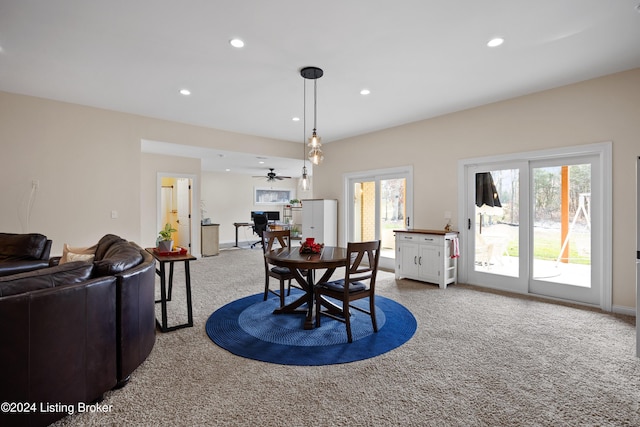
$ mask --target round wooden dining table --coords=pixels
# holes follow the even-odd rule
[[[281,267],[289,268],[299,285],[305,292],[300,298],[275,310],[273,314],[300,313],[305,313],[304,329],[314,329],[314,312],[313,308],[314,302],[314,284],[328,281],[337,268],[347,266],[347,248],[325,246],[319,254],[306,254],[300,253],[300,247],[291,247],[275,249],[264,254],[269,263]],[[323,306],[332,311],[341,312],[341,308],[334,305],[328,301],[322,301]],[[318,281],[314,280],[316,270],[327,269]],[[306,277],[302,272],[306,271]],[[302,307],[306,303],[306,308]]]

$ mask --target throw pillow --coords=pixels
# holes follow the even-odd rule
[[[63,247],[63,254],[60,260],[59,264],[63,264],[68,262],[77,261],[82,261],[89,262],[93,261],[97,247],[97,244],[90,247],[71,247],[65,243]]]

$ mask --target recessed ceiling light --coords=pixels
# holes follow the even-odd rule
[[[368,89],[362,89],[360,92],[361,95],[368,95],[370,94],[370,90]]]
[[[245,44],[243,40],[236,38],[232,39],[229,42],[231,45],[232,46],[236,48],[240,48],[244,47]]]
[[[191,94],[191,91],[187,89],[182,89],[178,92],[180,92],[180,94],[187,96]]]
[[[292,120],[298,122],[296,121],[300,121],[300,118],[298,117],[293,117]]]
[[[232,170],[228,168],[224,170],[227,172],[230,172]]]
[[[501,45],[504,43],[504,39],[499,37],[497,37],[492,39],[487,43],[488,48],[489,47],[496,47]]]

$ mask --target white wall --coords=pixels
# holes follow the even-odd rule
[[[228,132],[37,98],[0,92],[0,142],[2,149],[0,160],[0,195],[3,207],[0,211],[0,230],[4,232],[39,232],[53,239],[52,254],[61,254],[64,243],[80,246],[95,244],[104,234],[113,233],[146,246],[153,246],[156,238],[156,178],[158,172],[200,173],[199,160],[148,155],[142,156],[140,145],[143,139],[247,152],[267,157],[299,157],[299,143],[286,142]],[[28,200],[33,180],[39,180],[28,228],[24,206]],[[111,219],[112,210],[117,212],[117,218]]]
[[[131,240],[140,241],[140,149],[132,130],[131,122],[132,116],[0,92],[0,143],[2,147],[0,158],[0,193],[3,209],[0,209],[0,228],[6,232],[40,232],[53,239],[52,254],[60,254],[64,243],[76,246],[93,245],[106,233],[114,233]],[[39,180],[28,227],[26,223],[25,204],[33,180]],[[117,218],[111,218],[112,211],[117,211]]]
[[[298,186],[298,179],[287,179],[270,183],[261,178],[254,178],[250,176],[226,173],[202,172],[202,192],[201,197],[204,201],[207,209],[206,217],[210,217],[212,222],[220,224],[220,244],[235,243],[235,228],[232,223],[239,222],[251,222],[250,212],[255,210],[280,211],[282,216],[282,205],[255,205],[253,198],[255,188],[279,188],[292,190],[293,197],[300,199],[308,197],[309,193],[302,192]],[[251,229],[242,227],[238,231],[238,238],[241,246],[247,242],[254,242],[256,238]]]

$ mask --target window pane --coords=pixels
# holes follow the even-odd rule
[[[585,287],[591,287],[591,225],[590,212],[591,190],[591,164],[586,164],[533,168],[534,190],[533,200],[534,212],[533,251],[533,279]]]
[[[504,170],[495,170],[476,174],[475,235],[475,258],[474,267],[476,271],[515,277],[519,277],[519,171],[515,169],[506,169]]]

